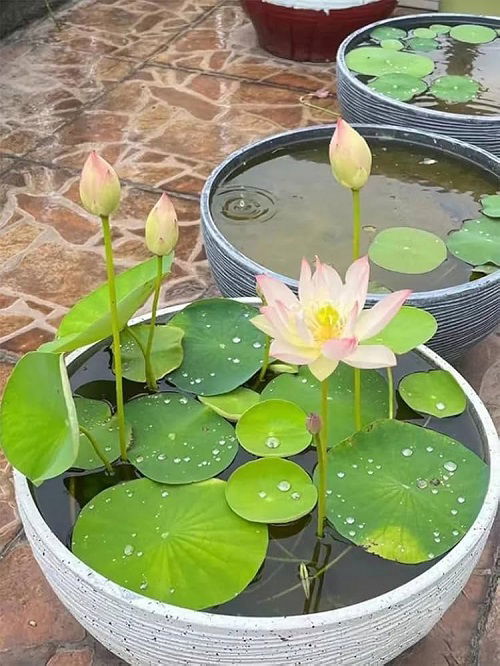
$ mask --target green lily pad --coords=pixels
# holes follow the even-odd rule
[[[458,442],[438,432],[395,420],[381,420],[367,427],[329,452],[327,510],[328,519],[342,535],[368,551],[384,558],[410,564],[431,560],[454,547],[468,530],[479,512],[487,489],[489,474],[487,465],[475,454]]]
[[[199,610],[226,602],[238,595],[253,579],[265,559],[268,543],[267,528],[246,521],[230,510],[225,498],[225,482],[215,479],[192,485],[168,486],[157,484],[147,479],[140,479],[117,485],[102,492],[82,510],[75,525],[72,546],[74,554],[98,573],[136,593],[182,607]]]
[[[487,216],[493,218],[500,218],[500,195],[487,195],[482,197],[481,198],[482,212]]]
[[[455,256],[469,264],[476,265],[491,263],[500,266],[500,225],[498,221],[486,217],[482,217],[478,219],[466,221],[460,230],[450,233],[447,240],[447,245],[450,252]]]
[[[350,366],[341,363],[329,379],[329,424],[328,428],[329,436],[329,446],[334,446],[341,441],[356,431],[354,416],[353,394],[354,372]],[[302,366],[297,375],[282,375],[272,380],[264,389],[262,393],[262,399],[279,399],[288,400],[297,404],[307,414],[320,411],[320,383],[312,375],[306,366]],[[362,398],[362,424],[366,425],[379,418],[384,418],[388,411],[387,383],[384,377],[375,370],[363,370],[361,374]]]
[[[1,437],[1,445],[8,461],[36,485],[40,485],[43,481],[57,476],[71,467],[78,453],[79,435],[77,417],[63,356],[36,351],[28,353],[19,360],[8,380],[0,407]]]
[[[404,48],[404,44],[400,41],[397,39],[385,39],[380,42],[380,47],[385,49],[394,50],[398,51],[403,49]]]
[[[235,458],[238,447],[232,426],[206,406],[193,399],[174,392],[170,392],[140,397],[125,404],[126,419],[133,427],[133,444],[129,452],[129,460],[140,471],[149,478],[162,483],[183,484],[212,478],[229,466]]]
[[[370,36],[373,39],[380,41],[390,39],[395,39],[397,40],[405,38],[407,34],[405,30],[399,28],[387,26],[380,26],[371,31]]]
[[[57,338],[41,347],[44,351],[63,352],[68,352],[85,345],[95,343],[108,337],[112,334],[108,287],[105,283],[75,304],[63,318],[57,332]],[[156,279],[157,267],[157,257],[153,258],[119,274],[116,278],[117,310],[120,328],[124,327],[129,319],[153,292]],[[173,258],[173,254],[162,257],[164,276],[169,273]]]
[[[363,344],[381,344],[387,346],[396,354],[403,354],[407,353],[416,347],[429,341],[437,331],[438,325],[436,320],[432,314],[424,310],[409,306],[403,306],[395,316],[383,330],[375,336],[364,341]]]
[[[424,92],[427,88],[427,84],[420,79],[406,74],[387,74],[372,81],[368,84],[369,88],[387,96],[400,101],[409,101],[415,96]]]
[[[379,77],[388,74],[396,74],[394,73],[406,74],[420,78],[424,77],[432,73],[434,69],[434,64],[433,60],[426,56],[410,53],[403,51],[393,51],[376,47],[365,46],[354,49],[347,54],[346,59],[346,63],[350,70],[354,71],[360,74]]]
[[[493,41],[497,36],[496,31],[490,27],[470,24],[465,24],[461,25],[455,26],[450,30],[450,36],[458,41],[473,44],[481,44]]]
[[[412,50],[416,51],[427,52],[435,50],[439,47],[439,43],[435,39],[423,37],[414,37],[408,40],[408,45]]]
[[[151,362],[155,379],[160,379],[181,365],[183,358],[182,338],[184,334],[183,330],[171,325],[156,325],[154,334],[151,357]],[[140,324],[129,328],[125,328],[120,335],[122,356],[123,376],[130,380],[142,383],[146,381],[146,376],[144,354],[141,348],[146,349],[150,328],[148,324]]]
[[[372,293],[376,294],[388,294],[393,292],[394,291],[377,281],[370,281],[368,287],[368,291],[371,295]]]
[[[438,267],[447,257],[446,244],[437,236],[427,231],[408,227],[394,227],[381,230],[370,245],[368,253],[371,260],[380,267],[396,272],[407,274],[420,274],[429,272]]]
[[[437,33],[431,28],[420,27],[413,30],[412,33],[416,38],[431,39],[435,37]]]
[[[451,31],[451,26],[442,24],[432,24],[432,25],[428,27],[433,31],[435,35],[442,35],[447,34]]]
[[[490,275],[497,272],[500,268],[491,264],[485,264],[478,266],[474,267],[472,271],[471,270],[470,281],[475,280],[485,276]]]
[[[437,78],[430,86],[429,92],[437,98],[450,103],[461,103],[473,100],[477,95],[480,89],[480,84],[466,76],[450,75]]]
[[[227,393],[240,386],[256,373],[263,363],[265,336],[250,321],[257,311],[252,306],[227,299],[212,299],[196,302],[187,307],[172,318],[171,324],[184,330],[184,359],[182,365],[169,376],[169,380],[181,389],[203,395],[216,395]]]
[[[214,396],[199,396],[199,400],[204,404],[211,408],[217,414],[231,421],[238,421],[243,413],[259,402],[260,398],[260,394],[248,388],[240,387],[228,393]]]
[[[283,363],[278,361],[271,363],[268,367],[268,371],[272,373],[277,375],[285,373],[290,374],[296,374],[298,371],[298,365]]]
[[[117,417],[113,416],[109,404],[102,401],[76,396],[74,400],[79,426],[83,426],[89,433],[108,462],[112,462],[120,456],[120,450],[119,431]],[[78,455],[72,466],[80,469],[91,470],[103,466],[103,461],[99,457],[85,433],[80,433],[80,441]],[[130,440],[132,433],[130,425],[126,423],[127,444]]]
[[[226,500],[233,511],[241,517],[254,522],[265,523],[286,523],[296,520],[309,513],[317,503],[317,490],[308,474],[298,465],[290,461],[278,458],[265,458],[249,462],[236,469],[229,479],[226,488]]]
[[[467,405],[466,395],[460,386],[449,372],[442,370],[434,370],[426,372],[418,372],[407,375],[400,382],[398,388],[400,394],[405,401],[412,409],[441,418],[455,416],[463,413]]]
[[[297,454],[306,449],[310,445],[312,437],[306,427],[307,414],[296,404],[287,400],[275,399],[269,399],[256,404],[243,414],[236,427],[236,435],[241,445],[249,452],[257,456],[268,457],[285,457]]]

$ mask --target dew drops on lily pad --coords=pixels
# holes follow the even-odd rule
[[[427,88],[427,84],[422,80],[416,77],[406,74],[396,74],[386,74],[370,82],[368,87],[393,99],[401,101],[408,101],[417,95],[422,94]]]
[[[435,97],[441,100],[451,103],[462,103],[472,101],[476,97],[480,90],[480,84],[467,76],[447,75],[438,78],[430,84],[429,92]]]
[[[434,69],[434,63],[432,59],[423,55],[410,53],[403,51],[393,51],[373,46],[366,46],[353,49],[346,55],[346,64],[351,70],[363,75],[378,76],[393,73],[409,74],[418,78],[424,77],[432,73]]]
[[[490,42],[496,39],[497,35],[496,31],[490,27],[471,24],[461,24],[463,25],[454,26],[450,31],[450,36],[458,41],[459,41],[471,44],[482,44]]]

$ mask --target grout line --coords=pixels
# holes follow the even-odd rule
[[[5,545],[0,551],[0,561],[10,553],[16,546],[16,545],[24,540],[24,530],[22,524],[17,531],[9,541]]]

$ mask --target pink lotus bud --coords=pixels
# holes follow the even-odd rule
[[[175,247],[178,240],[179,232],[176,212],[173,203],[164,192],[161,197],[150,212],[146,222],[146,228],[145,235],[146,245],[150,252],[159,256],[169,255]]]
[[[86,161],[81,174],[80,183],[80,195],[81,201],[85,209],[90,213],[100,216],[108,216],[116,210],[120,201],[121,188],[118,176],[112,167],[94,151],[92,151]]]
[[[318,434],[321,430],[322,422],[321,418],[318,413],[312,413],[309,414],[306,420],[306,427],[309,432],[314,435]]]
[[[372,163],[372,155],[369,146],[363,137],[346,122],[339,117],[336,129],[330,143],[329,153],[332,170],[335,178],[342,185],[352,190],[359,190],[365,185],[370,175]]]

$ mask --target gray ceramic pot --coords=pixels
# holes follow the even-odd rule
[[[247,257],[230,243],[216,226],[211,211],[211,200],[220,183],[232,172],[248,161],[286,146],[295,146],[316,139],[329,139],[334,131],[332,126],[323,125],[279,134],[245,147],[231,155],[212,172],[205,185],[201,200],[201,222],[208,259],[218,287],[225,296],[255,296],[255,276],[264,272],[275,276],[296,290],[297,286],[296,280],[277,274]],[[500,270],[493,274],[465,284],[433,291],[413,293],[408,304],[429,310],[438,319],[439,329],[430,346],[442,356],[448,359],[457,359],[469,348],[492,332],[500,322]],[[446,137],[418,131],[385,126],[356,125],[357,130],[370,141],[381,140],[398,144],[426,146],[463,159],[465,169],[468,164],[479,166],[486,172],[500,178],[500,159],[478,148]],[[380,295],[370,294],[367,303],[371,306],[380,299]]]
[[[500,30],[500,19],[466,14],[444,14],[420,14],[389,19],[371,24],[351,34],[340,46],[337,56],[337,93],[341,111],[344,118],[350,122],[369,123],[382,123],[390,119],[391,124],[406,128],[414,128],[446,135],[471,143],[500,156],[500,115],[486,115],[482,116],[450,113],[429,109],[391,99],[370,89],[350,72],[346,65],[345,57],[348,52],[362,43],[376,26],[399,27],[405,29],[416,27],[426,27],[437,22],[449,25],[454,25],[467,23],[486,25]]]

